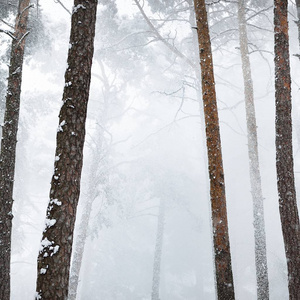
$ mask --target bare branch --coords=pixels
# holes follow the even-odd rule
[[[13,29],[14,29],[14,26],[10,24],[2,19],[0,19],[0,21],[4,23],[6,25]]]
[[[0,28],[0,34],[1,32],[6,34],[13,39],[17,40],[16,39],[16,38],[12,32],[8,30],[5,30]]]
[[[68,12],[69,15],[71,15],[71,13],[66,7],[60,0],[54,0],[54,1],[62,6],[64,10]]]
[[[187,62],[191,67],[195,69],[196,67],[196,65],[188,58],[182,53],[173,45],[172,45],[165,40],[158,31],[155,27],[151,22],[145,13],[143,9],[138,0],[134,0],[134,1],[141,13],[149,27],[151,28],[153,32],[162,43],[170,50],[175,54]]]

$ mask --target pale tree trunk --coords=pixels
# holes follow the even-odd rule
[[[103,82],[103,110],[99,118],[99,122],[101,122],[97,130],[94,139],[93,137],[94,144],[92,148],[92,155],[90,163],[88,186],[88,194],[86,198],[80,223],[78,227],[78,233],[77,238],[72,255],[72,263],[70,272],[69,289],[68,300],[75,300],[77,296],[80,274],[85,247],[88,236],[89,223],[91,215],[93,203],[98,197],[101,202],[102,200],[101,208],[106,206],[104,204],[107,200],[106,196],[100,187],[108,187],[109,175],[107,163],[107,158],[109,154],[107,149],[104,148],[111,146],[106,145],[104,133],[106,127],[108,123],[108,112],[113,96],[111,91],[113,86],[109,82],[103,63],[99,61],[101,70],[101,74],[98,78]]]
[[[98,130],[96,134],[98,135],[95,139],[95,147],[94,152],[92,156],[91,162],[91,166],[89,172],[88,192],[84,206],[83,211],[78,229],[77,239],[73,249],[72,257],[72,263],[70,273],[69,287],[68,300],[75,300],[77,296],[79,280],[82,263],[84,252],[85,247],[88,236],[89,223],[91,215],[93,203],[97,199],[103,202],[106,201],[106,198],[103,191],[99,190],[101,185],[104,187],[108,185],[108,178],[107,169],[105,169],[105,163],[100,161],[101,157],[103,154],[103,130]],[[99,168],[103,171],[99,173]]]
[[[294,22],[297,24],[298,30],[298,35],[299,49],[300,47],[300,0],[296,0],[295,3],[296,1],[297,16],[297,20]],[[297,55],[300,60],[300,54],[298,55]]]
[[[160,300],[160,286],[161,268],[161,264],[163,245],[164,230],[165,222],[165,205],[163,200],[160,200],[159,209],[159,210],[156,239],[154,257],[153,271],[152,292],[151,300]]]
[[[248,151],[251,189],[253,204],[253,209],[255,249],[255,260],[257,289],[257,300],[265,300],[269,299],[269,288],[267,263],[266,242],[265,230],[263,197],[259,163],[257,131],[253,85],[249,55],[245,11],[245,0],[239,0],[238,5],[239,36],[244,85],[245,102],[247,125]]]
[[[11,51],[6,99],[6,106],[4,120],[4,124],[2,130],[2,136],[0,160],[0,249],[0,299],[7,300],[10,298],[10,267],[12,219],[13,193],[15,173],[15,164],[18,126],[19,120],[20,101],[23,63],[26,36],[28,35],[27,29],[28,17],[30,5],[30,0],[19,0],[18,12],[15,23],[15,29],[11,36],[13,38]]]
[[[276,117],[275,121],[276,127],[276,156],[277,184],[279,200],[279,206],[283,236],[284,241],[288,272],[289,300],[298,300],[300,293],[300,228],[295,186],[293,157],[292,134],[292,122],[291,111],[292,107],[291,98],[291,83],[289,53],[289,40],[288,29],[287,8],[288,4],[287,0],[274,0],[274,21],[275,43],[275,89],[276,111]]]
[[[68,65],[65,75],[65,86],[63,96],[63,104],[59,116],[59,122],[54,169],[54,174],[51,182],[50,199],[47,210],[46,227],[43,233],[40,252],[38,258],[38,270],[36,299],[66,299],[68,294],[69,273],[73,239],[73,234],[80,191],[80,185],[83,157],[83,149],[85,137],[85,124],[91,76],[91,71],[94,48],[94,40],[97,5],[97,0],[74,0],[68,58]]]
[[[199,45],[202,85],[202,92],[203,98],[206,129],[206,135],[210,183],[210,192],[213,230],[214,252],[216,277],[217,293],[218,299],[223,299],[230,300],[235,298],[234,291],[234,285],[232,271],[227,215],[225,187],[222,156],[218,114],[215,87],[211,47],[205,2],[205,0],[195,0],[194,3],[197,22],[198,41]]]

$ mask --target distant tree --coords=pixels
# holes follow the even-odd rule
[[[165,222],[165,205],[164,200],[160,199],[159,208],[159,209],[156,238],[155,247],[154,257],[153,270],[152,292],[151,300],[160,300],[160,289],[161,265],[163,241]]]
[[[43,233],[40,252],[38,258],[38,270],[36,299],[67,299],[68,292],[69,273],[73,239],[73,234],[77,207],[80,191],[80,185],[83,157],[83,150],[85,135],[85,126],[91,76],[91,69],[94,50],[95,22],[96,22],[97,0],[75,0],[72,14],[71,29],[68,58],[68,65],[65,75],[65,84],[63,96],[63,104],[59,116],[59,122],[54,169],[54,174],[51,181],[50,198],[47,210],[46,227]]]
[[[0,249],[0,298],[5,300],[10,298],[10,265],[11,247],[12,213],[15,164],[17,137],[19,119],[20,101],[22,77],[22,73],[25,45],[25,41],[28,34],[27,27],[30,4],[30,0],[19,0],[18,11],[13,32],[7,30],[3,31],[11,37],[12,41],[9,70],[6,98],[6,106],[4,120],[4,124],[2,128],[2,138],[0,160]]]
[[[266,238],[265,233],[263,197],[259,163],[258,144],[256,119],[254,99],[254,94],[252,77],[248,46],[247,27],[245,12],[246,13],[245,0],[239,0],[238,5],[239,37],[243,74],[247,127],[248,147],[248,151],[250,175],[250,180],[253,204],[253,209],[255,248],[255,261],[256,269],[257,291],[257,299],[261,300],[265,300],[269,299],[269,290],[268,273],[266,247]]]
[[[108,189],[109,173],[107,165],[107,161],[110,151],[108,150],[110,147],[105,136],[107,129],[109,104],[110,106],[113,101],[115,94],[111,85],[110,84],[101,61],[102,71],[99,77],[103,83],[102,93],[103,103],[103,110],[97,116],[97,121],[102,123],[98,125],[92,140],[93,141],[93,145],[89,147],[91,154],[87,187],[87,196],[84,201],[83,210],[80,222],[78,226],[76,243],[74,245],[72,255],[72,263],[70,273],[68,300],[75,300],[77,296],[78,290],[79,279],[84,253],[84,251],[88,237],[89,231],[89,227],[92,211],[93,204],[97,199],[101,198],[103,203],[108,201],[105,194],[105,189]],[[104,203],[101,207],[105,207]],[[99,214],[103,214],[102,210]]]
[[[281,221],[288,271],[289,299],[294,300],[299,299],[300,291],[300,228],[295,186],[293,156],[292,133],[292,122],[291,111],[292,107],[291,96],[291,83],[289,53],[289,42],[287,13],[288,0],[274,0],[274,21],[275,43],[275,90],[276,112],[275,125],[276,123],[276,156],[277,184],[279,200],[279,206]]]
[[[295,22],[298,28],[298,37],[299,47],[300,45],[300,0],[296,0],[295,3],[296,1],[297,18],[297,20]],[[300,58],[300,55],[297,57]]]
[[[210,181],[210,192],[212,215],[213,231],[214,251],[217,293],[218,299],[234,299],[234,285],[232,271],[227,215],[224,175],[223,166],[220,135],[214,76],[211,46],[207,16],[205,2],[205,0],[195,0],[194,4],[196,16],[201,69],[202,87],[203,102],[206,128],[206,135],[208,158],[208,162]]]

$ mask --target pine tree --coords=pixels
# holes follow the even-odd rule
[[[206,136],[208,159],[210,182],[210,193],[212,214],[213,232],[215,266],[217,293],[218,299],[234,299],[234,287],[231,263],[231,259],[229,238],[227,216],[225,187],[222,156],[218,114],[215,87],[211,45],[206,11],[205,0],[195,0],[194,2],[197,24],[198,39],[200,56],[200,60],[202,84],[202,91],[206,129]]]
[[[290,72],[289,49],[288,21],[287,17],[288,13],[288,4],[287,0],[274,0],[274,21],[275,43],[275,87],[276,117],[275,121],[276,129],[276,158],[277,180],[277,185],[279,201],[279,207],[288,271],[289,299],[294,300],[299,299],[300,291],[300,228],[295,186],[293,157],[292,134],[292,122],[291,111],[292,107],[291,98],[291,79]]]
[[[8,82],[6,98],[6,106],[4,120],[4,124],[2,128],[2,136],[0,160],[0,249],[0,299],[7,300],[10,298],[10,264],[11,248],[12,214],[15,165],[18,126],[19,120],[20,101],[22,78],[22,73],[25,45],[26,38],[28,34],[27,27],[30,4],[30,0],[20,0],[15,25],[14,32],[5,31],[12,37],[12,43],[10,59]]]
[[[91,76],[91,70],[94,47],[95,28],[97,5],[97,0],[75,0],[72,14],[71,29],[68,58],[68,65],[65,75],[65,84],[63,96],[63,104],[59,116],[59,122],[54,169],[54,174],[51,181],[50,198],[47,210],[46,225],[43,235],[38,261],[38,271],[36,299],[66,299],[68,294],[69,273],[73,239],[73,234],[80,191],[80,183],[83,159],[83,149],[85,137],[85,126]]]
[[[248,149],[250,180],[253,203],[253,218],[255,246],[255,259],[257,288],[257,300],[265,300],[269,299],[269,288],[267,263],[266,242],[265,232],[264,213],[263,198],[259,163],[257,131],[253,85],[249,55],[245,10],[246,12],[245,0],[239,0],[238,5],[239,35],[241,56],[243,73],[245,102],[247,125]]]

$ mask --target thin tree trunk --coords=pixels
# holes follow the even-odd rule
[[[87,238],[88,226],[90,218],[92,208],[93,198],[89,198],[84,208],[80,223],[76,242],[74,246],[73,255],[73,259],[71,267],[69,285],[68,300],[76,300],[80,273],[85,246]],[[95,186],[93,186],[92,189],[95,189]]]
[[[164,231],[165,219],[165,205],[163,201],[164,200],[160,200],[157,231],[155,248],[154,257],[153,272],[152,291],[152,295],[151,300],[160,300],[160,287],[161,267],[162,252],[163,242]]]
[[[274,0],[274,21],[275,43],[275,89],[276,111],[276,157],[277,179],[277,184],[279,200],[279,206],[283,236],[287,261],[288,272],[289,300],[295,300],[299,299],[300,291],[300,228],[296,197],[294,173],[292,137],[292,122],[291,111],[292,107],[291,98],[291,78],[290,73],[289,50],[288,22],[287,17],[287,0]]]
[[[103,191],[99,191],[99,186],[107,186],[108,182],[107,181],[108,178],[107,173],[100,172],[100,176],[98,173],[99,164],[95,163],[95,162],[99,161],[103,147],[103,130],[97,131],[96,143],[95,146],[94,153],[91,160],[91,167],[89,171],[88,196],[87,196],[78,230],[77,240],[74,246],[73,257],[70,274],[68,300],[75,300],[77,296],[78,287],[80,274],[84,252],[85,247],[88,236],[88,231],[90,218],[94,201],[100,196]],[[101,201],[105,201],[104,197]],[[101,164],[102,169],[104,164]]]
[[[79,200],[81,175],[83,158],[83,150],[85,135],[85,125],[91,75],[91,70],[94,47],[94,40],[97,5],[97,0],[75,0],[73,9],[69,51],[68,56],[68,66],[65,75],[65,85],[63,97],[63,105],[60,112],[55,161],[54,168],[54,174],[51,182],[50,199],[47,210],[46,227],[44,231],[38,261],[38,270],[36,299],[66,299],[68,294],[69,272],[77,205]]]
[[[231,263],[230,245],[229,240],[227,216],[226,201],[224,177],[220,135],[215,86],[210,38],[205,4],[205,0],[194,0],[197,23],[198,40],[199,44],[202,85],[202,92],[204,105],[204,109],[206,129],[206,136],[208,156],[210,183],[210,193],[212,212],[213,235],[217,293],[218,299],[223,299],[230,300],[235,298],[234,291],[234,286]]]
[[[299,48],[300,46],[300,0],[296,0],[295,3],[296,1],[297,16],[297,20],[294,22],[297,24],[298,30],[298,36]],[[298,56],[299,60],[300,58],[300,53]]]
[[[99,76],[103,84],[103,111],[99,117],[101,124],[96,132],[95,143],[91,160],[90,165],[88,187],[88,193],[86,201],[84,205],[83,211],[78,231],[77,241],[74,247],[73,254],[73,259],[71,267],[69,285],[69,291],[68,300],[75,300],[77,295],[80,274],[85,247],[88,236],[88,228],[93,204],[97,197],[102,197],[102,205],[106,200],[103,190],[99,190],[99,187],[108,187],[109,174],[107,166],[106,159],[109,155],[109,152],[105,150],[107,146],[105,141],[104,132],[108,122],[107,118],[108,114],[109,106],[113,97],[111,94],[112,85],[110,84],[101,59],[99,63],[101,70],[101,76]],[[103,156],[104,150],[106,155]]]
[[[15,25],[15,31],[13,37],[10,61],[6,102],[6,106],[4,120],[4,124],[2,130],[2,136],[0,160],[0,249],[0,299],[7,300],[10,298],[10,265],[11,249],[12,213],[15,164],[17,137],[19,118],[20,100],[23,62],[26,36],[28,35],[27,28],[30,0],[20,0]]]
[[[266,244],[264,213],[263,198],[259,162],[256,118],[254,100],[253,84],[251,70],[248,47],[248,43],[246,23],[245,12],[245,0],[239,0],[238,5],[239,35],[241,56],[243,73],[245,101],[247,125],[248,149],[250,176],[250,180],[253,204],[253,209],[255,249],[255,259],[257,288],[257,300],[265,300],[269,299],[269,288],[267,263]]]

